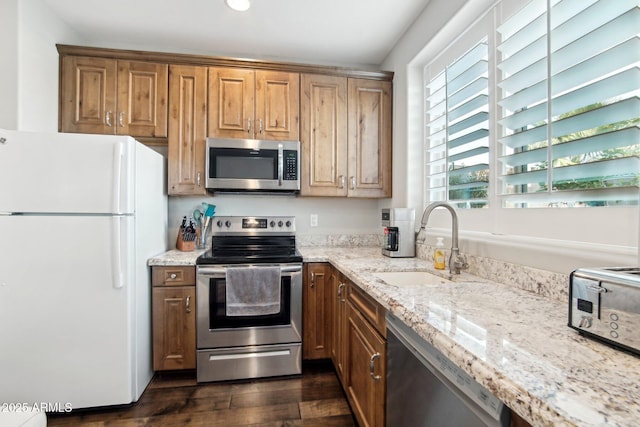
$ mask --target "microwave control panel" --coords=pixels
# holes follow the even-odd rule
[[[284,173],[283,180],[298,180],[298,155],[297,151],[291,150],[284,150]]]

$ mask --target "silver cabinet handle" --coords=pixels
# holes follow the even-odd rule
[[[352,176],[350,178],[351,185],[351,189],[354,190],[355,190],[356,183],[355,178],[356,177]]]
[[[107,111],[105,115],[105,118],[106,124],[108,127],[112,127],[111,118],[112,111]]]
[[[251,119],[249,116],[248,121],[248,133],[251,133]]]
[[[186,301],[186,311],[187,313],[191,313],[191,307],[190,300],[190,296],[187,296]]]
[[[125,127],[124,120],[124,118],[125,112],[120,112],[119,115],[119,119],[118,117],[120,127]]]
[[[201,172],[197,172],[197,178],[196,176],[197,186],[200,187],[201,187]]]
[[[340,175],[339,177],[340,185],[339,183],[339,188],[342,189],[345,187],[346,183],[345,177],[344,175]]]
[[[369,365],[370,373],[371,378],[375,381],[379,381],[381,378],[381,376],[375,374],[375,360],[381,356],[379,352],[376,352],[371,356]]]
[[[262,134],[263,130],[263,121],[261,118],[259,121],[259,133]]]
[[[310,286],[312,289],[315,285],[315,273],[313,272],[312,271],[311,276]]]
[[[170,276],[170,279],[176,279],[177,277],[178,276],[174,273],[173,272]]]
[[[342,296],[343,288],[347,285],[343,283],[340,283],[337,291],[338,300],[342,303],[346,302],[346,299]]]

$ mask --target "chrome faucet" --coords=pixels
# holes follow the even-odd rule
[[[468,268],[468,265],[464,257],[460,255],[458,244],[458,220],[456,212],[449,204],[442,202],[435,202],[427,206],[422,216],[421,224],[416,241],[421,243],[425,241],[426,235],[426,231],[425,229],[429,216],[433,210],[439,207],[445,208],[452,214],[452,246],[449,261],[449,268],[450,274],[460,274],[460,270]]]

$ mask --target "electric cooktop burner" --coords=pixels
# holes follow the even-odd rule
[[[231,217],[216,217],[213,224],[211,249],[206,252],[195,261],[197,265],[212,264],[270,263],[289,263],[302,262],[302,256],[296,248],[295,235],[295,217]]]

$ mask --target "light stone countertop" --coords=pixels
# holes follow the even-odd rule
[[[568,310],[565,303],[511,286],[496,283],[464,273],[448,284],[395,287],[374,276],[374,272],[393,271],[427,271],[448,278],[448,271],[438,272],[432,268],[432,263],[416,258],[388,258],[381,255],[379,248],[299,247],[305,262],[329,262],[401,320],[534,426],[640,426],[640,358],[583,337],[567,326]],[[166,255],[149,259],[149,265],[185,265],[194,264],[198,254],[169,251]]]
[[[176,249],[172,249],[164,253],[148,259],[147,264],[149,266],[188,266],[190,265],[195,266],[197,258],[207,250],[205,249],[196,249],[193,251],[184,252]]]

